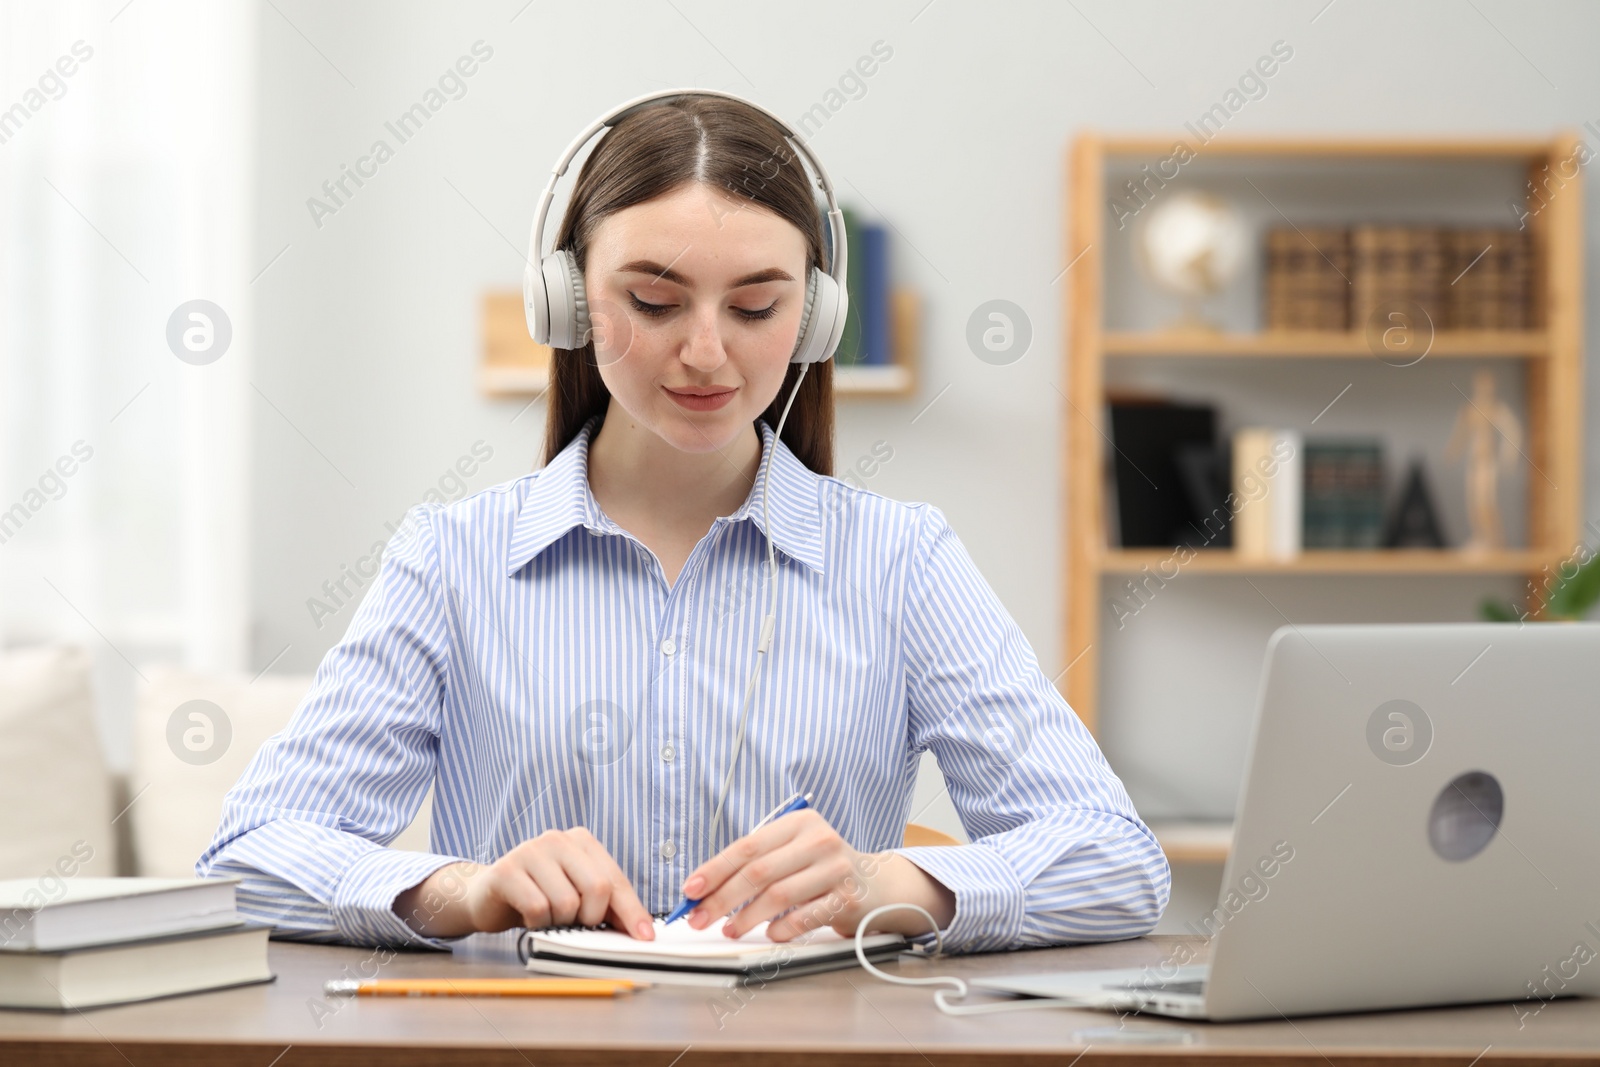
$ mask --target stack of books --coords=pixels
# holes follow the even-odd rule
[[[67,1011],[270,981],[266,949],[270,927],[245,923],[234,906],[237,879],[53,878],[0,881],[0,1007]]]
[[[1362,330],[1383,306],[1399,302],[1415,303],[1425,310],[1435,329],[1519,330],[1532,327],[1530,292],[1532,257],[1528,232],[1514,229],[1419,226],[1360,225],[1352,227],[1274,228],[1266,234],[1264,285],[1265,324],[1268,329]]]
[[[1303,439],[1296,431],[1248,428],[1235,432],[1232,447],[1233,492],[1242,505],[1234,519],[1234,548],[1242,556],[1281,560],[1293,559],[1303,549],[1373,549],[1384,545],[1385,487],[1383,444],[1377,439]]]
[[[1158,397],[1120,393],[1111,397],[1112,495],[1110,542],[1123,547],[1232,548],[1241,558],[1290,562],[1305,549],[1376,549],[1395,542],[1386,532],[1387,493],[1385,446],[1381,439],[1364,437],[1304,438],[1298,430],[1252,426],[1218,434],[1219,415],[1212,405],[1176,402]],[[1443,547],[1435,535],[1419,542],[1429,547]]]

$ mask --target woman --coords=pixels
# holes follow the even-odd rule
[[[764,920],[779,941],[821,924],[849,934],[868,911],[888,902],[918,904],[938,922],[947,948],[966,951],[1133,937],[1153,927],[1170,894],[1167,861],[1088,733],[1041,672],[1035,655],[935,506],[898,503],[832,477],[831,363],[792,365],[811,267],[825,268],[821,220],[804,170],[775,118],[737,98],[689,94],[643,107],[616,121],[582,168],[556,242],[574,256],[595,320],[595,337],[580,349],[554,352],[543,469],[451,504],[418,506],[390,544],[377,579],[288,727],[264,745],[227,798],[217,836],[196,865],[199,875],[239,874],[241,911],[298,939],[438,946],[471,932],[603,920],[644,940],[683,896],[702,900],[687,922],[738,936]],[[922,751],[934,752],[973,844],[900,848]],[[429,854],[384,848],[411,821],[430,783],[435,791]],[[885,914],[875,929],[924,934],[926,921],[906,908]],[[763,814],[794,793],[810,793],[812,806],[759,826]],[[761,654],[767,662],[742,731],[744,686]],[[765,615],[777,611],[769,651],[757,652]],[[761,565],[775,560],[775,609]]]

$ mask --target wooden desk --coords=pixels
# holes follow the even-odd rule
[[[617,1001],[554,1000],[323,998],[323,981],[373,969],[374,950],[272,942],[271,957],[278,979],[270,984],[69,1015],[0,1011],[0,1063],[153,1067],[180,1065],[393,1067],[642,1064],[670,1067],[715,1064],[803,1065],[1114,1064],[1123,1067],[1162,1062],[1336,1065],[1600,1063],[1600,1000],[1556,1000],[1523,1021],[1508,1004],[1222,1025],[1129,1016],[1121,1025],[1112,1013],[1059,1009],[973,1017],[946,1017],[933,1008],[930,989],[890,986],[856,969],[774,982],[714,1008],[723,990],[659,986]],[[1106,945],[897,964],[902,973],[992,974],[1025,968],[1084,969],[1155,964],[1170,957],[1181,938],[1155,937]],[[522,975],[503,938],[476,938],[446,953],[392,953],[382,977]]]

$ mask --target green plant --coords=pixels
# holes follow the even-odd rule
[[[1600,601],[1600,554],[1591,554],[1583,564],[1570,574],[1563,573],[1565,564],[1557,568],[1556,578],[1543,602],[1543,618],[1557,620],[1574,620],[1584,618]],[[1530,594],[1523,610],[1519,611],[1510,603],[1486,597],[1480,604],[1480,613],[1485,620],[1500,622],[1515,622],[1535,615],[1540,605],[1535,594]]]

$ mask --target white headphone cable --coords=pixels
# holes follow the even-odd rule
[[[733,751],[710,826],[710,840],[715,850],[721,818],[745,737],[752,697],[762,663],[770,645],[775,626],[776,608],[776,564],[769,505],[772,463],[781,441],[781,431],[810,364],[800,363],[800,372],[780,416],[772,447],[765,462],[765,476],[762,481],[762,509],[768,566],[768,613],[763,620],[757,647],[757,657],[744,694]]]
[[[942,954],[942,936],[932,915],[919,905],[907,903],[892,903],[870,910],[858,923],[854,943],[855,953],[861,966],[876,977],[889,983],[912,986],[941,985],[951,987],[934,993],[934,1001],[940,1011],[949,1015],[965,1015],[1048,1008],[1086,1008],[1095,1006],[1086,1000],[1062,997],[1031,998],[1026,1000],[967,1005],[950,1003],[951,996],[964,998],[970,993],[966,981],[953,976],[905,977],[886,973],[874,965],[867,957],[863,949],[863,941],[870,922],[880,914],[899,909],[918,911],[928,922],[935,938],[934,949],[928,958],[940,958]]]

